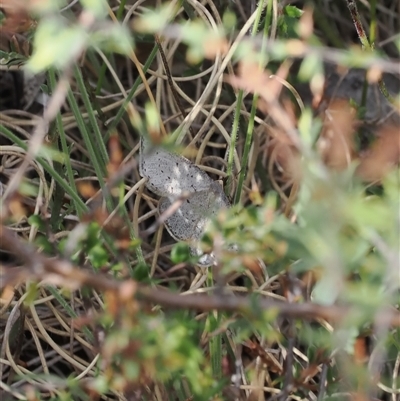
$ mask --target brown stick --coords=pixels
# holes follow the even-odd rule
[[[188,295],[184,296],[165,290],[161,287],[155,288],[138,284],[132,280],[118,281],[109,276],[94,273],[75,266],[68,261],[55,258],[49,258],[40,254],[29,244],[23,241],[13,232],[4,226],[0,226],[0,244],[2,248],[12,253],[23,262],[24,268],[20,269],[19,278],[42,280],[53,277],[66,286],[80,287],[85,285],[101,291],[112,291],[118,294],[127,294],[123,289],[130,288],[135,289],[135,296],[137,300],[146,303],[155,303],[167,308],[207,311],[217,310],[235,312],[251,317],[258,317],[263,312],[269,312],[287,318],[316,319],[325,319],[331,321],[339,321],[358,312],[358,308],[346,306],[325,306],[314,304],[309,302],[300,304],[275,301],[263,298],[256,299],[249,296]],[[381,310],[379,320],[393,326],[400,326],[400,312],[390,307]],[[9,283],[3,279],[0,283],[0,290]],[[18,279],[14,275],[13,280]]]

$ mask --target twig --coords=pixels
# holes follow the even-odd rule
[[[351,61],[349,61],[349,50],[338,49],[318,46],[309,44],[296,39],[285,40],[281,39],[269,39],[265,46],[264,51],[268,54],[275,55],[285,49],[285,59],[289,58],[302,59],[308,56],[317,56],[325,61],[351,67]],[[385,59],[375,54],[363,58],[357,61],[357,67],[362,68],[378,67],[386,72],[394,74],[399,74],[398,60],[394,59]],[[242,44],[251,46],[257,52],[262,51],[263,45],[263,40],[260,35],[253,37],[243,35],[238,39],[236,48]],[[182,32],[180,26],[176,24],[171,24],[163,30],[163,36],[178,39],[182,37]]]
[[[142,238],[146,238],[150,235],[154,233],[159,227],[175,213],[176,213],[181,206],[184,201],[189,198],[190,194],[183,194],[173,201],[173,203],[162,213],[159,216],[153,224],[145,230],[141,232],[141,236]]]
[[[318,397],[317,401],[321,401],[324,399],[324,395],[326,387],[326,383],[328,368],[328,363],[324,363],[321,370],[319,386],[318,393]]]
[[[292,390],[293,384],[292,386],[293,376],[293,369],[294,355],[293,351],[294,347],[294,339],[293,332],[294,330],[293,325],[293,321],[290,321],[289,324],[290,325],[289,330],[289,334],[287,352],[285,364],[285,373],[284,377],[283,390],[277,398],[282,401],[286,401],[289,395]]]
[[[398,282],[398,277],[399,255],[394,251],[392,251],[382,238],[377,233],[373,232],[371,235],[371,241],[386,260],[387,269],[385,278],[386,290],[387,295],[394,296],[398,290],[399,285]],[[388,324],[380,321],[380,316],[378,312],[375,321],[375,326],[374,330],[376,339],[375,348],[371,355],[369,362],[369,369],[372,377],[375,379],[379,377],[383,368],[387,351],[384,346],[385,341],[388,332],[390,328]],[[376,396],[377,388],[370,388],[370,397]]]
[[[236,296],[227,295],[223,297],[203,295],[181,295],[164,290],[160,287],[156,288],[141,285],[132,280],[118,281],[109,276],[94,273],[75,266],[69,261],[56,258],[48,258],[38,253],[34,247],[23,241],[12,231],[4,226],[0,225],[0,243],[3,249],[10,251],[22,261],[25,266],[19,270],[19,274],[13,276],[14,281],[20,279],[51,280],[66,287],[79,288],[83,286],[88,286],[100,291],[112,291],[119,295],[126,294],[128,288],[136,299],[142,302],[158,304],[166,308],[195,310],[200,311],[208,311],[217,310],[240,313],[247,316],[256,318],[260,316],[261,311],[275,312],[277,315],[288,318],[315,319],[323,319],[331,321],[340,321],[352,314],[356,313],[358,309],[347,306],[326,306],[310,303],[288,303],[264,299],[255,300],[254,297]],[[400,326],[400,313],[392,308],[381,309],[380,322],[397,327]],[[3,279],[0,283],[0,289],[9,283]],[[3,266],[3,270],[9,269]],[[128,300],[125,295],[124,300]]]

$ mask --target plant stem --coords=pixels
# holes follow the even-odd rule
[[[243,186],[247,171],[247,167],[249,156],[249,154],[253,138],[254,124],[257,108],[258,99],[258,95],[254,94],[252,102],[251,112],[250,117],[247,128],[245,143],[241,163],[241,168],[239,176],[238,183],[235,194],[234,201],[234,205],[240,202]],[[268,0],[267,11],[264,26],[263,36],[261,49],[261,54],[265,54],[263,50],[266,44],[266,39],[268,35],[268,29],[269,29],[272,11],[272,0]],[[258,13],[252,29],[252,37],[256,34],[264,6],[264,2],[260,2],[258,7]],[[266,61],[264,60],[260,60],[260,64]]]
[[[137,89],[142,82],[140,74],[136,79],[132,87],[123,103],[117,113],[109,127],[105,138],[108,139],[109,135],[114,131],[125,112],[128,104],[132,99]],[[152,50],[143,67],[143,72],[146,73],[154,59],[157,53],[158,49],[157,45],[155,45]]]
[[[373,49],[375,43],[377,31],[377,25],[376,6],[376,0],[370,0],[370,4],[371,8],[370,13],[370,33],[369,42]]]
[[[61,149],[64,155],[65,159],[64,163],[69,184],[73,192],[77,193],[74,174],[72,168],[71,161],[69,155],[70,153],[67,142],[66,135],[62,121],[61,113],[58,113],[55,120],[57,129],[59,136],[61,145]],[[49,83],[50,88],[52,92],[56,85],[56,75],[54,69],[50,69],[48,73]],[[78,204],[73,200],[79,219],[82,214]]]
[[[44,169],[65,191],[69,195],[70,195],[76,206],[77,213],[81,214],[88,211],[88,208],[78,195],[76,191],[74,191],[70,184],[65,181],[48,162],[44,160],[42,156],[37,156],[36,159],[37,161]],[[28,150],[28,145],[9,130],[4,126],[0,124],[0,131],[4,136],[17,145],[26,151]]]
[[[348,8],[350,12],[353,22],[361,43],[363,50],[374,51],[374,44],[371,40],[375,40],[376,22],[376,0],[372,0],[371,11],[371,27],[370,40],[368,38],[362,24],[355,0],[346,0]],[[396,104],[395,99],[390,95],[382,78],[380,78],[378,82],[379,89],[385,98],[392,104]]]
[[[347,1],[347,5],[349,10],[355,27],[364,51],[365,49],[372,50],[372,48],[362,24],[361,20],[355,0],[345,0]]]

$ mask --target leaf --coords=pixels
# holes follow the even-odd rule
[[[81,0],[80,2],[84,8],[95,16],[96,18],[103,19],[107,16],[107,5],[106,1],[102,0]]]
[[[312,293],[312,297],[313,301],[319,304],[324,305],[333,305],[342,289],[339,276],[331,273],[325,272],[325,274],[321,280],[316,284]]]
[[[191,258],[189,246],[185,243],[181,242],[179,242],[173,246],[171,253],[171,259],[174,264],[182,263],[183,262],[187,262]]]
[[[60,10],[60,8],[66,5],[66,1],[64,0],[41,0],[39,1],[31,1],[28,3],[31,11],[36,14],[42,15],[51,13],[52,12]]]
[[[23,55],[16,52],[7,52],[0,50],[0,65],[8,65],[8,66],[21,64],[26,61],[26,57]]]
[[[60,163],[64,163],[66,158],[66,155],[62,152],[48,146],[42,145],[39,151],[39,156],[44,157],[42,158],[50,159],[53,161],[59,162]]]
[[[141,33],[154,33],[162,31],[166,26],[168,22],[172,19],[175,13],[175,7],[173,7],[169,4],[165,4],[158,7],[157,10],[148,11],[144,12],[142,16],[138,19],[134,21],[133,26],[134,30]]]
[[[38,228],[40,230],[44,230],[46,229],[46,225],[41,216],[37,215],[31,215],[28,219],[28,223],[32,226],[34,226]]]
[[[299,72],[298,77],[302,82],[307,82],[311,79],[316,75],[323,75],[323,66],[321,58],[315,54],[310,54],[309,56],[305,57],[301,64]]]
[[[309,148],[311,148],[318,136],[320,128],[313,117],[311,108],[306,108],[303,113],[302,113],[298,122],[299,130],[304,144]]]
[[[81,52],[88,40],[88,35],[82,27],[75,25],[69,27],[65,26],[64,21],[58,17],[41,21],[36,32],[34,39],[34,51],[32,56],[27,63],[27,69],[31,72],[35,74],[46,70],[52,66],[62,69]]]
[[[281,35],[287,38],[298,38],[297,30],[298,24],[298,18],[285,14],[281,16],[280,16],[278,20],[278,25]]]
[[[97,46],[105,51],[118,53],[123,54],[128,54],[132,51],[133,45],[133,39],[128,30],[124,27],[120,25],[112,23],[112,24],[107,25],[107,29],[98,30],[90,35],[89,41],[89,45],[93,46]]]
[[[97,243],[94,247],[91,248],[88,254],[88,258],[91,262],[94,268],[98,268],[98,269],[104,266],[108,263],[109,257],[109,256],[107,252],[101,243]]]
[[[304,11],[294,6],[289,5],[284,7],[284,14],[290,17],[295,18],[299,18],[303,15]]]

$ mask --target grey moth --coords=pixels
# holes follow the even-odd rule
[[[210,254],[203,254],[198,244],[210,219],[217,214],[219,210],[230,207],[230,203],[219,184],[211,179],[205,172],[186,158],[161,148],[153,148],[146,139],[142,139],[141,145],[139,170],[142,177],[147,178],[146,185],[149,190],[161,197],[159,204],[159,214],[163,213],[180,197],[185,196],[177,211],[167,218],[164,224],[171,236],[178,241],[189,241],[191,253],[199,257],[199,265],[208,266],[214,264],[214,256]]]

